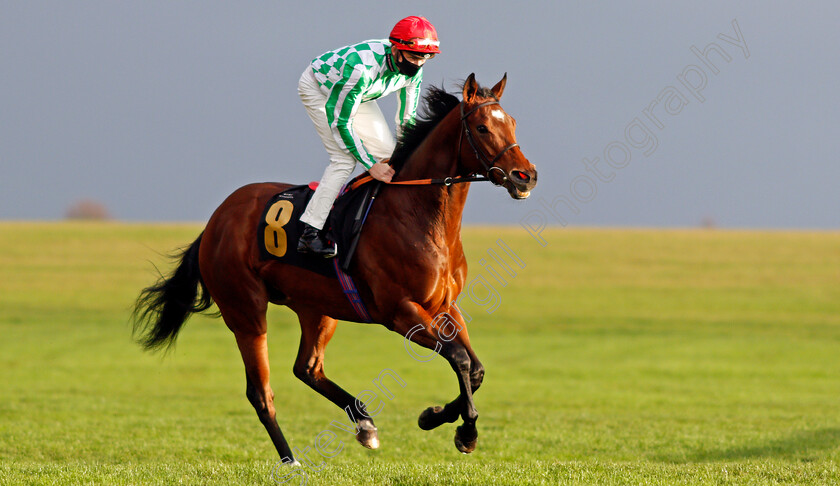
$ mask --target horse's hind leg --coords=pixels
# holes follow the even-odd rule
[[[301,339],[298,353],[294,367],[295,376],[342,409],[355,424],[355,435],[358,442],[367,448],[374,449],[379,448],[379,441],[377,431],[372,418],[368,414],[365,406],[357,401],[358,400],[327,377],[324,372],[324,360],[325,348],[334,333],[337,323],[335,319],[320,314],[316,312],[300,311],[298,315],[301,327]]]
[[[225,288],[227,292],[216,297],[216,301],[226,325],[233,331],[246,370],[246,396],[254,408],[260,421],[266,429],[279,455],[286,462],[296,463],[292,452],[276,420],[276,413],[274,403],[274,394],[269,383],[270,372],[268,359],[266,314],[268,301],[264,290],[254,282],[250,291],[244,283],[239,286]]]
[[[246,369],[246,396],[256,411],[260,421],[268,433],[279,455],[286,462],[296,463],[292,452],[276,420],[276,412],[274,404],[274,394],[269,383],[269,367],[266,334],[257,335],[237,334],[236,338]]]
[[[216,211],[205,228],[199,252],[200,271],[204,284],[218,307],[226,325],[233,332],[244,363],[246,375],[246,394],[284,463],[294,462],[293,454],[276,420],[274,394],[269,383],[269,364],[266,335],[267,331],[266,315],[269,299],[268,291],[264,282],[256,272],[253,263],[256,222],[262,209],[259,203],[260,193],[256,186],[246,186],[232,194]]]

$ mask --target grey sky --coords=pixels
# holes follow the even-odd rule
[[[524,152],[540,171],[539,184],[528,202],[513,202],[503,190],[474,184],[464,217],[467,223],[516,223],[539,212],[557,224],[545,207],[554,204],[563,220],[574,225],[695,226],[708,217],[725,227],[840,228],[839,139],[840,7],[836,2],[514,2],[495,0],[480,2],[426,1],[409,10],[395,2],[338,2],[329,8],[317,2],[121,1],[0,1],[0,219],[59,219],[72,202],[85,197],[100,200],[120,220],[203,221],[234,188],[249,182],[271,180],[301,183],[319,179],[328,159],[296,95],[296,81],[307,62],[324,51],[364,39],[385,37],[398,18],[413,14],[425,15],[438,27],[444,53],[426,65],[425,82],[452,89],[472,71],[484,85],[492,85],[507,71],[509,80],[502,106],[518,120],[518,138]],[[691,52],[692,45],[701,51],[714,41],[732,60],[708,54],[718,74]],[[676,77],[683,73],[688,83],[707,85],[694,96]],[[720,38],[737,39],[732,21],[736,18],[746,49]],[[394,104],[389,99],[381,104],[390,121]],[[615,169],[604,160],[605,148],[614,160]],[[579,212],[560,202],[564,196]],[[588,171],[583,158],[596,163]]]

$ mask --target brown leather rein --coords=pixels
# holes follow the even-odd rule
[[[482,176],[454,176],[455,177],[421,179],[402,181],[395,181],[387,182],[388,185],[439,185],[450,186],[453,184],[471,182],[491,181],[488,177]],[[353,190],[366,183],[375,179],[371,176],[367,175],[353,182],[348,190]]]
[[[478,182],[489,181],[498,187],[508,180],[508,175],[500,168],[494,165],[508,150],[519,146],[518,142],[506,145],[491,161],[477,145],[467,122],[468,117],[482,107],[499,104],[498,100],[481,103],[464,114],[464,102],[460,103],[462,129],[459,133],[458,152],[459,162],[461,152],[462,136],[465,135],[477,158],[487,172],[488,176],[454,176],[443,178],[435,178],[388,182],[387,185],[439,185],[450,186],[457,183]],[[375,179],[370,175],[366,175],[353,183],[347,190],[352,190]],[[496,182],[489,174],[495,170],[501,173],[501,182]]]

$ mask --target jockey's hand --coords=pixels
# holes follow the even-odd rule
[[[386,160],[373,165],[369,170],[370,175],[375,179],[386,183],[390,182],[395,173],[394,169],[389,165]]]

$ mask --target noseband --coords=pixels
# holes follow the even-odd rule
[[[473,150],[477,158],[487,173],[488,179],[495,185],[500,186],[504,184],[509,178],[506,172],[495,164],[506,152],[520,144],[516,143],[512,143],[503,148],[491,161],[485,154],[483,150],[478,146],[473,136],[467,121],[468,117],[479,109],[486,106],[493,105],[498,105],[499,101],[488,101],[480,104],[474,107],[466,113],[464,111],[464,102],[460,104],[462,131],[459,135],[458,152],[459,160],[461,152],[461,134],[466,134],[466,138]],[[501,175],[501,182],[497,182],[490,174],[495,171]]]

